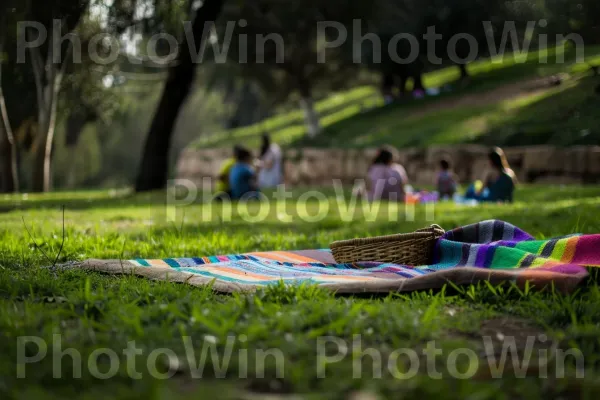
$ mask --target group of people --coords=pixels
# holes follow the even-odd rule
[[[263,135],[259,156],[255,158],[250,150],[242,146],[234,146],[233,157],[224,162],[218,175],[217,187],[218,198],[226,197],[236,200],[257,198],[260,190],[275,187],[283,182],[283,156],[281,148],[270,140],[269,135]],[[435,199],[461,199],[480,202],[512,202],[514,189],[517,183],[516,175],[512,170],[502,149],[495,147],[488,154],[488,168],[481,180],[472,183],[463,195],[458,194],[458,180],[448,159],[440,159],[438,172],[434,183],[436,188]],[[366,196],[369,201],[386,200],[404,202],[415,198],[405,168],[395,160],[393,147],[383,146],[378,152],[367,172],[366,187]],[[432,199],[430,195],[423,195],[422,198]]]
[[[250,150],[242,146],[236,145],[233,151],[233,157],[224,162],[218,174],[216,189],[218,193],[217,198],[223,199],[225,197],[236,200],[243,199],[257,199],[260,189],[270,188],[275,187],[283,182],[283,158],[281,149],[277,144],[273,143],[268,135],[263,135],[262,140],[259,157],[255,158]]]
[[[488,154],[488,167],[481,180],[473,182],[462,196],[458,194],[458,180],[452,169],[451,161],[444,159],[440,160],[438,173],[436,174],[435,185],[438,199],[450,199],[458,197],[465,200],[473,200],[479,202],[512,202],[514,189],[517,183],[516,175],[510,167],[504,152],[501,148],[495,147]],[[379,200],[406,201],[408,196],[409,181],[405,169],[394,160],[394,149],[387,147],[382,147],[378,152],[367,174],[367,196],[370,201]]]

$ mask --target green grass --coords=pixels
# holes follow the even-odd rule
[[[306,139],[301,110],[297,110],[276,116],[255,125],[199,138],[190,146],[199,148],[228,147],[241,142],[248,146],[257,147],[263,133],[269,132],[277,142],[287,146],[357,147],[374,146],[386,143],[400,147],[469,142],[487,143],[489,138],[501,137],[506,140],[494,144],[501,145],[513,145],[510,135],[527,136],[525,144],[549,143],[554,144],[573,144],[581,142],[579,135],[583,132],[584,142],[595,143],[600,137],[597,127],[598,121],[593,112],[600,105],[598,97],[593,97],[593,82],[591,78],[580,85],[570,82],[567,86],[570,96],[565,96],[565,88],[550,90],[544,94],[526,94],[515,99],[503,99],[478,105],[466,105],[450,109],[446,106],[415,117],[411,115],[426,107],[434,107],[441,102],[453,101],[467,95],[480,95],[505,85],[537,77],[545,77],[558,73],[585,75],[590,65],[600,65],[600,47],[587,46],[585,50],[585,63],[576,62],[576,50],[571,47],[550,48],[547,52],[547,63],[540,62],[541,51],[533,51],[521,59],[510,54],[502,58],[478,60],[468,66],[472,79],[467,87],[455,84],[459,77],[458,67],[448,67],[424,74],[425,87],[454,86],[453,91],[436,97],[383,107],[377,88],[368,86],[334,94],[316,104],[325,132],[315,139]],[[555,114],[557,106],[571,113],[557,121]],[[568,118],[582,112],[586,114],[585,119]],[[578,131],[575,136],[571,134],[558,137],[565,132]],[[565,63],[559,63],[560,57],[564,57]],[[574,143],[568,141],[574,137]]]
[[[600,80],[591,78],[567,81],[559,87],[540,92],[526,93],[518,97],[500,101],[490,104],[470,105],[418,114],[419,108],[415,105],[410,107],[392,106],[388,109],[382,109],[359,118],[352,118],[331,126],[324,134],[315,140],[302,142],[307,145],[347,147],[372,147],[389,144],[399,147],[423,147],[431,145],[475,143],[506,146],[546,144],[563,146],[581,144],[596,144],[600,138],[597,110],[600,105],[600,97],[594,93],[594,84],[600,84]]]
[[[344,238],[410,231],[428,224],[425,208],[417,208],[414,221],[406,221],[402,208],[394,211],[400,220],[391,222],[384,211],[372,220],[361,213],[349,214],[332,207],[320,222],[308,223],[305,211],[286,204],[293,221],[280,222],[281,209],[272,201],[267,219],[249,225],[235,213],[230,222],[216,215],[208,221],[206,203],[179,208],[176,221],[167,221],[164,194],[136,196],[117,192],[79,192],[44,195],[11,195],[0,198],[0,353],[0,392],[3,398],[148,399],[229,398],[266,398],[265,392],[283,398],[322,398],[345,399],[357,390],[388,398],[596,398],[600,392],[600,293],[595,275],[573,295],[482,285],[403,295],[337,296],[309,286],[290,288],[275,286],[256,294],[219,295],[208,289],[163,282],[154,282],[130,276],[121,277],[43,267],[58,263],[91,258],[147,258],[208,255],[260,250],[326,247],[331,241]],[[440,204],[435,211],[435,221],[446,229],[490,218],[504,219],[539,237],[599,232],[600,187],[527,186],[519,189],[516,203],[510,206],[490,205],[474,208]],[[445,360],[453,349],[466,348],[483,357],[482,337],[516,336],[519,346],[524,345],[524,336],[544,333],[562,346],[579,348],[585,356],[585,378],[578,379],[570,362],[564,378],[541,379],[534,367],[521,379],[508,371],[502,380],[487,376],[483,360],[472,380],[452,379]],[[396,379],[383,363],[382,378],[374,378],[372,360],[366,355],[362,361],[362,377],[352,377],[359,365],[350,355],[327,366],[325,379],[317,377],[317,339],[324,336],[335,336],[351,345],[355,335],[362,335],[362,349],[378,349],[385,358],[401,347],[420,351],[432,340],[443,352],[435,365],[442,379],[428,378],[426,363],[411,380]],[[85,362],[80,379],[73,379],[73,360],[67,355],[53,364],[52,335],[62,334],[62,348],[76,348],[86,362],[97,348],[113,349],[120,356],[120,368],[112,379],[95,379]],[[215,375],[212,360],[207,363],[203,379],[194,379],[189,372],[182,336],[190,336],[198,361],[203,341],[216,342],[217,355],[224,356],[228,335],[237,338],[233,358],[222,379]],[[25,367],[26,379],[17,379],[18,336],[38,336],[50,344],[47,358]],[[151,379],[146,362],[151,350],[169,347],[179,358],[182,365],[170,380]],[[123,351],[132,340],[144,352],[135,365],[142,379],[131,379]],[[275,349],[283,358],[283,376],[279,376],[275,357],[266,358],[264,370],[253,361],[257,349]],[[249,361],[246,379],[238,378],[244,369],[240,349],[247,350]],[[458,357],[458,370],[464,372],[475,364],[466,357]],[[157,363],[159,372],[165,372],[172,363],[160,356]],[[108,358],[99,357],[100,372],[108,371]],[[310,216],[318,213],[316,202],[307,204]],[[52,378],[60,364],[64,379]],[[32,357],[38,349],[30,344],[26,354]],[[329,190],[327,197],[334,205],[336,195]]]

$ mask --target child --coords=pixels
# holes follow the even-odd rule
[[[451,170],[450,162],[444,159],[440,161],[440,171],[437,176],[436,185],[439,196],[440,199],[447,198],[452,198],[456,192],[457,186],[457,180],[455,174]]]
[[[241,199],[242,197],[246,199],[257,197],[258,191],[256,181],[256,173],[252,165],[253,158],[251,152],[244,148],[239,148],[236,157],[236,163],[232,168],[229,175],[229,181],[232,199]]]
[[[225,197],[231,197],[231,191],[229,182],[229,178],[230,172],[233,167],[237,161],[237,154],[240,148],[236,145],[233,149],[233,153],[231,157],[224,161],[219,170],[218,175],[217,181],[215,187],[217,194],[217,199],[221,199]]]

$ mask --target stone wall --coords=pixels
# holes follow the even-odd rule
[[[564,148],[549,146],[506,147],[507,158],[521,182],[534,183],[600,183],[600,146],[580,146]],[[330,149],[305,148],[285,150],[285,170],[286,182],[291,185],[331,185],[332,179],[340,179],[347,184],[364,177],[377,149]],[[426,149],[398,149],[398,160],[406,169],[412,184],[433,184],[439,160],[444,157],[452,160],[455,172],[464,184],[480,177],[487,165],[487,147],[476,145],[459,145],[455,146],[433,146]],[[231,149],[187,149],[182,152],[177,165],[177,177],[200,183],[204,177],[215,178],[221,164],[231,153]]]

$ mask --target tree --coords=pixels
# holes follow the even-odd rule
[[[575,33],[581,35],[587,44],[596,44],[600,43],[600,3],[596,0],[581,0],[577,1],[567,0],[546,0],[545,4],[550,22],[554,24],[559,31],[558,33],[566,34]]]
[[[3,79],[3,65],[6,57],[4,52],[4,48],[6,39],[6,27],[7,23],[6,16],[8,13],[8,7],[3,6],[0,10],[1,11],[0,20],[0,156],[1,160],[0,171],[0,191],[5,193],[19,191],[19,181],[17,159],[17,147],[7,109],[4,95],[2,79]]]
[[[468,63],[484,52],[487,39],[483,21],[490,21],[497,26],[497,19],[501,18],[507,14],[501,12],[504,2],[496,0],[427,0],[423,18],[424,26],[435,26],[437,34],[441,34],[441,39],[436,44],[436,53],[443,60],[456,64],[460,71],[460,76],[463,80],[469,77],[467,67]],[[474,40],[467,40],[467,36]],[[461,40],[455,40],[458,36]]]
[[[322,41],[324,37],[319,37],[319,23],[325,21],[333,21],[347,28],[352,26],[353,20],[366,17],[372,8],[368,2],[356,0],[340,2],[336,1],[307,0],[302,2],[283,2],[279,0],[256,0],[232,4],[226,11],[218,30],[218,38],[230,45],[225,49],[228,62],[239,65],[243,77],[259,83],[263,89],[273,97],[284,100],[297,93],[299,99],[299,103],[304,115],[307,135],[312,138],[321,132],[320,118],[314,106],[315,92],[319,90],[327,91],[349,86],[359,67],[347,60],[341,48],[327,49],[325,62],[320,62],[319,54],[324,50]],[[331,39],[337,38],[338,33],[334,28],[324,32]],[[237,25],[231,21],[241,21]],[[217,62],[225,61],[217,58]]]
[[[65,122],[65,145],[72,148],[77,145],[81,133],[86,124],[102,121],[106,124],[120,107],[122,102],[122,97],[117,93],[114,74],[110,70],[97,67],[92,69],[88,61],[84,63],[70,66],[64,80],[61,99],[59,106],[63,111],[60,116]],[[104,78],[108,79],[106,84]]]
[[[260,121],[263,113],[260,95],[253,82],[247,81],[237,85],[234,83],[233,88],[226,92],[224,102],[232,104],[234,108],[225,125],[228,130],[251,125]]]
[[[399,83],[400,95],[404,93],[408,79],[412,77],[414,89],[423,89],[422,74],[428,70],[436,69],[449,64],[455,64],[459,68],[461,80],[466,80],[469,76],[467,65],[477,57],[487,55],[488,34],[492,33],[495,40],[502,35],[505,21],[509,20],[522,22],[535,19],[535,0],[527,1],[477,0],[406,0],[402,2],[396,2],[389,0],[375,0],[377,11],[370,20],[371,31],[376,33],[383,41],[382,48],[388,49],[393,37],[400,33],[412,35],[413,41],[410,46],[406,40],[402,40],[389,50],[395,50],[395,60],[384,52],[381,63],[367,63],[370,68],[380,71],[386,87],[395,77],[395,83]],[[486,32],[484,21],[490,21],[493,32]]]
[[[67,66],[73,50],[73,44],[70,40],[60,41],[64,36],[73,32],[77,27],[89,4],[89,0],[50,0],[41,5],[28,4],[28,14],[31,21],[38,22],[37,26],[27,25],[23,33],[28,42],[34,42],[47,33],[47,40],[40,45],[29,47],[29,62],[35,79],[37,106],[37,135],[33,146],[32,191],[50,191],[52,180],[51,170],[52,150],[56,126],[58,97]]]
[[[206,26],[210,26],[220,14],[224,0],[205,0],[199,8],[196,1],[189,1],[190,19],[193,21],[191,25],[191,37],[187,34],[183,35],[175,61],[169,68],[166,82],[145,142],[142,158],[135,186],[136,192],[141,192],[161,189],[166,186],[169,167],[168,158],[172,135],[179,112],[189,93],[196,74],[196,62],[195,55],[199,54],[207,37],[203,34]]]
[[[381,73],[383,86],[386,93],[393,94],[393,88],[398,88],[400,98],[405,94],[408,81],[412,78],[413,82],[413,89],[423,89],[422,75],[425,67],[424,56],[427,55],[423,52],[424,48],[421,37],[425,33],[424,8],[422,1],[410,0],[399,2],[388,0],[373,0],[374,11],[367,22],[368,34],[375,34],[381,41],[380,45],[374,46],[371,42],[363,43],[361,50],[363,63],[370,69]],[[410,34],[417,42],[415,43],[397,39],[399,34]]]

